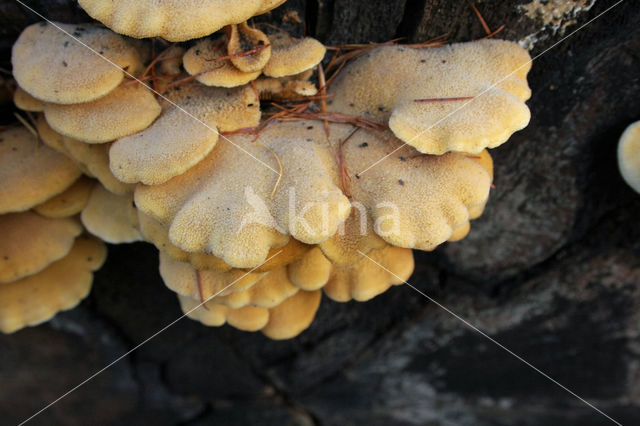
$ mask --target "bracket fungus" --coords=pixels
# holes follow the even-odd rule
[[[11,128],[0,132],[0,183],[0,213],[24,211],[44,202],[54,196],[61,193],[74,183],[80,177],[81,172],[70,159],[47,146],[42,146],[34,135],[24,128]]]
[[[13,46],[12,55],[13,74],[20,87],[34,97],[43,101],[61,104],[68,104],[90,102],[105,95],[117,87],[124,78],[123,69],[131,73],[136,72],[141,65],[139,54],[135,47],[124,38],[106,29],[90,24],[83,25],[53,24],[42,22],[30,26],[25,29]],[[71,34],[83,43],[77,41],[67,34]]]
[[[529,122],[527,74],[532,63],[527,52],[514,43],[492,39],[440,47],[441,42],[402,46],[390,42],[359,47],[340,46],[325,69],[320,65],[328,49],[312,37],[296,38],[279,29],[265,33],[249,25],[246,20],[282,4],[285,0],[78,0],[90,15],[121,34],[139,38],[159,36],[171,41],[199,40],[184,44],[129,39],[97,25],[35,24],[25,29],[12,49],[12,64],[17,86],[13,102],[27,114],[22,127],[0,132],[0,232],[5,238],[0,246],[0,331],[7,332],[38,323],[76,304],[89,292],[93,272],[105,256],[103,244],[83,236],[76,214],[89,232],[113,244],[143,240],[158,248],[160,274],[166,286],[177,295],[183,313],[208,326],[230,325],[245,331],[260,331],[271,339],[291,339],[311,325],[324,295],[337,302],[368,300],[407,280],[415,268],[412,249],[430,251],[446,241],[459,241],[470,232],[470,221],[483,214],[493,179],[493,161],[486,149],[498,146]],[[637,122],[620,140],[619,158],[622,175],[638,191],[640,187]],[[139,81],[124,81],[126,71],[139,77]],[[166,45],[158,55],[156,42]]]
[[[87,203],[81,214],[81,220],[87,231],[105,241],[114,244],[126,243],[140,241],[142,238],[138,229],[139,227],[137,210],[133,204],[133,194],[118,195],[111,192],[104,188],[100,183],[94,185]]]
[[[229,37],[227,44],[227,51],[231,61],[236,68],[245,73],[258,72],[264,68],[271,56],[271,47],[269,43],[269,39],[262,31],[252,28],[245,22],[237,25],[231,25]],[[242,54],[248,51],[256,52],[252,54]]]
[[[441,47],[422,49],[394,46],[377,47],[344,68],[330,88],[330,93],[334,95],[330,107],[331,111],[362,116],[387,122],[396,136],[422,153],[439,155],[449,151],[477,153],[488,147],[493,148],[503,143],[516,131],[526,127],[531,117],[525,102],[531,95],[525,78],[531,66],[531,60],[526,50],[513,43],[499,40],[483,40]]]
[[[101,98],[90,102],[66,105],[51,103],[46,103],[44,107],[44,113],[46,120],[53,129],[65,136],[88,143],[105,143],[132,134],[137,133],[147,128],[161,112],[160,106],[151,92],[145,87],[139,84],[125,85],[119,86]]]
[[[263,71],[266,76],[271,77],[284,77],[299,74],[312,68],[319,64],[322,60],[326,52],[326,48],[318,41],[310,37],[306,37],[302,39],[296,39],[283,32],[278,32],[269,36],[272,52],[271,57],[265,66]]]
[[[631,124],[626,128],[619,141],[617,154],[619,170],[626,183],[636,192],[640,193],[640,121]]]
[[[82,231],[80,224],[74,219],[56,219],[46,218],[30,211],[0,215],[0,234],[2,238],[0,242],[0,284],[10,282],[38,272],[46,267],[51,263],[67,255],[71,249],[76,238]]]
[[[34,211],[43,216],[51,218],[61,218],[73,216],[81,212],[88,202],[91,191],[94,185],[94,181],[86,177],[81,177],[63,192],[38,205],[33,208]]]
[[[225,141],[216,145],[210,154],[187,172],[162,184],[153,186],[139,185],[135,193],[136,206],[169,227],[169,236],[172,242],[183,250],[197,252],[207,251],[221,258],[232,267],[251,268],[259,265],[266,259],[270,248],[283,246],[291,236],[307,244],[316,244],[335,234],[338,226],[349,215],[349,202],[336,183],[334,162],[329,150],[317,144],[306,142],[305,135],[296,136],[303,127],[292,125],[271,126],[261,136],[261,144],[253,144],[251,135],[230,135],[233,144]],[[284,165],[281,175],[274,171],[279,162]],[[290,203],[290,193],[295,193],[294,201]]]
[[[195,76],[196,81],[208,86],[225,87],[227,88],[241,86],[254,80],[261,74],[261,70],[248,72],[238,69],[228,57],[224,48],[224,39],[217,39],[208,38],[201,40],[197,43],[186,52],[183,58],[183,64],[184,68],[190,75]]]
[[[285,0],[244,0],[240,3],[236,0],[79,0],[80,6],[92,17],[118,33],[137,38],[162,37],[170,41],[184,41],[201,37],[211,34],[228,25],[241,23],[256,15],[265,13],[281,4]]]
[[[139,133],[117,140],[111,148],[109,153],[111,170],[121,181],[129,183],[142,182],[146,184],[157,185],[184,173],[203,159],[212,149],[219,140],[219,132],[232,131],[242,128],[257,126],[261,116],[259,100],[250,87],[227,89],[203,86],[196,83],[177,87],[166,95],[173,103],[166,105],[163,114],[147,129]]]
[[[59,311],[70,309],[74,307],[89,294],[93,278],[92,272],[99,268],[106,258],[106,249],[103,243],[97,240],[82,237],[77,239],[70,251],[67,255],[51,264],[39,272],[8,283],[0,284],[0,330],[4,333],[10,333],[26,326],[36,325],[49,319]]]

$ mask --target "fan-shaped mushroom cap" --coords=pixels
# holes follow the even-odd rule
[[[238,309],[234,309],[221,305],[215,304],[210,301],[201,306],[201,303],[191,298],[178,296],[182,311],[191,319],[198,321],[207,326],[221,326],[226,322],[235,328],[246,331],[257,331],[263,328],[267,324],[269,316],[268,309],[261,308],[250,306],[246,306]]]
[[[624,132],[619,140],[618,149],[618,164],[620,172],[623,178],[636,192],[640,193],[640,120],[630,125]]]
[[[90,144],[65,137],[63,137],[63,141],[67,154],[78,163],[84,167],[86,173],[99,180],[102,185],[112,193],[119,195],[131,194],[136,185],[122,182],[115,177],[109,166],[109,151],[112,143],[98,144]]]
[[[53,262],[67,255],[72,248],[75,238],[82,232],[82,228],[76,220],[68,219],[52,219],[43,217],[33,212],[28,211],[20,213],[11,213],[0,216],[0,278],[0,285],[38,272]]]
[[[38,112],[43,111],[44,107],[44,103],[40,100],[35,98],[19,86],[17,86],[13,96],[14,103],[18,108],[25,111]]]
[[[147,128],[161,112],[161,107],[147,87],[139,83],[121,85],[97,100],[80,104],[65,105],[49,103],[45,104],[44,113],[47,121],[52,128],[63,135],[82,141],[92,143],[100,143],[109,142],[119,138],[139,132]]]
[[[322,61],[326,52],[326,48],[319,41],[309,37],[301,39],[296,39],[283,32],[278,32],[268,36],[271,43],[271,57],[265,66],[263,72],[266,76],[273,77],[283,77],[301,73],[314,67]]]
[[[275,340],[289,339],[295,337],[310,326],[314,318],[321,301],[321,291],[317,290],[312,292],[300,291],[277,306],[269,310],[269,320],[266,326],[261,331],[268,337]]]
[[[29,325],[36,325],[48,320],[59,311],[71,309],[77,305],[89,292],[92,281],[92,272],[100,267],[106,258],[106,249],[103,243],[97,240],[80,237],[76,241],[68,255],[50,265],[41,271],[37,273],[6,284],[0,284],[0,331],[10,333]]]
[[[418,49],[396,46],[379,47],[364,55],[343,69],[331,86],[330,93],[335,95],[332,99],[330,110],[389,122],[389,126],[396,136],[421,152],[431,154],[442,154],[448,151],[479,153],[486,147],[493,148],[505,142],[512,133],[525,127],[529,123],[530,113],[524,101],[531,96],[525,77],[531,66],[531,60],[526,50],[513,43],[497,40],[484,40],[436,48]]]
[[[94,181],[86,177],[81,177],[73,184],[63,192],[34,207],[34,210],[41,215],[50,218],[60,218],[69,217],[74,215],[80,213],[87,203],[94,184]]]
[[[396,246],[429,250],[449,239],[454,229],[470,219],[469,210],[484,204],[488,198],[491,181],[490,175],[481,164],[461,153],[449,153],[441,156],[423,155],[395,138],[388,132],[370,132],[360,129],[342,146],[345,163],[349,171],[353,199],[366,207],[376,233],[388,243]],[[331,138],[340,141],[349,136],[349,127],[331,126]]]
[[[268,272],[258,281],[252,286],[242,291],[237,291],[218,296],[212,299],[215,303],[228,306],[234,309],[250,305],[265,308],[271,308],[277,306],[285,300],[298,292],[299,288],[293,285],[288,278],[286,267],[280,267]]]
[[[166,286],[173,291],[180,295],[190,297],[197,300],[207,300],[213,296],[220,297],[224,295],[245,290],[257,283],[266,274],[262,273],[248,272],[242,270],[234,269],[224,272],[217,272],[202,270],[198,270],[188,263],[176,261],[165,253],[160,252],[160,273]]]
[[[48,147],[40,145],[36,137],[23,127],[10,129],[0,132],[0,214],[9,212],[24,211],[64,191],[80,176],[81,172],[70,159]]]
[[[372,250],[369,254],[370,259],[366,258],[355,266],[350,268],[342,268],[334,267],[329,280],[324,289],[325,294],[334,301],[345,302],[354,299],[358,301],[366,301],[386,291],[390,286],[404,283],[412,275],[414,268],[413,254],[410,249],[388,246],[382,249]]]
[[[204,85],[230,88],[244,85],[255,79],[260,75],[261,71],[249,72],[245,72],[240,70],[234,66],[230,59],[218,59],[227,56],[224,47],[224,41],[207,38],[200,41],[186,52],[183,58],[183,65],[186,71],[191,75],[197,75],[196,80]]]
[[[314,247],[304,256],[300,259],[288,265],[288,276],[292,283],[301,289],[309,291],[316,290],[324,286],[327,282],[331,273],[332,265],[323,254],[323,253],[318,247]]]
[[[276,7],[279,2],[256,0],[244,0],[240,2],[236,0],[79,0],[80,6],[92,17],[118,33],[137,38],[146,38],[158,36],[170,41],[184,41],[201,37],[211,34],[228,25],[243,22],[259,13],[263,13],[271,9],[274,2]]]
[[[138,52],[126,39],[106,29],[89,24],[84,25],[52,24],[42,22],[30,26],[25,29],[13,46],[12,55],[13,75],[20,86],[31,95],[44,101],[62,104],[80,103],[92,101],[105,95],[117,87],[124,78],[123,69],[134,72],[141,64]],[[80,40],[84,45],[75,40],[60,29],[65,31]],[[87,46],[99,53],[102,57],[90,50]]]
[[[142,238],[138,230],[138,219],[137,210],[133,204],[133,194],[121,195],[114,194],[106,189],[100,184],[95,184],[92,191],[86,206],[82,211],[81,218],[83,224],[89,232],[105,241],[113,244],[128,243],[142,240]]]
[[[245,22],[235,25],[231,25],[229,37],[227,44],[227,51],[231,61],[236,68],[245,73],[256,72],[260,72],[269,60],[271,56],[271,48],[268,37],[262,31],[252,28]],[[246,52],[254,50],[256,52],[249,54],[242,54]]]
[[[330,147],[308,142],[304,136],[313,133],[307,124],[294,123],[294,125],[272,125],[260,135],[259,143],[253,143],[253,135],[231,135],[232,143],[222,140],[208,156],[187,172],[160,185],[149,186],[137,185],[135,197],[137,206],[169,227],[169,237],[174,244],[186,251],[213,253],[232,266],[240,268],[252,268],[264,262],[271,248],[283,246],[289,239],[289,235],[307,244],[316,244],[332,236],[349,214],[350,204],[337,185],[336,167]],[[282,164],[282,174],[276,173],[278,164]]]
[[[146,184],[154,185],[162,183],[173,177],[183,173],[196,164],[212,150],[218,140],[218,132],[231,131],[246,127],[256,126],[260,120],[259,101],[250,87],[234,89],[226,89],[207,87],[195,83],[175,88],[168,96],[177,106],[169,106],[157,121],[145,131],[116,141],[110,151],[110,168],[121,181],[132,183],[140,181]]]

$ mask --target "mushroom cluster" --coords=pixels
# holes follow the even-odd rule
[[[90,274],[105,258],[95,240],[80,236],[83,227],[92,235],[113,244],[144,240],[158,247],[161,276],[187,316],[208,326],[230,325],[241,330],[260,331],[272,339],[291,339],[311,325],[323,295],[336,302],[366,301],[407,280],[415,269],[412,249],[432,250],[442,243],[463,239],[487,202],[493,176],[493,164],[487,149],[500,145],[529,122],[527,74],[531,63],[526,51],[507,41],[489,40],[426,48],[385,44],[364,49],[326,80],[321,63],[327,49],[314,38],[295,38],[279,29],[268,35],[245,21],[284,2],[257,0],[231,7],[228,0],[175,1],[79,0],[86,12],[116,32],[97,25],[35,24],[25,29],[13,48],[12,63],[16,82],[15,105],[31,118],[34,125],[5,131],[0,160],[0,176],[5,178],[0,199],[0,228],[9,229],[0,279],[0,330],[8,332],[49,318],[55,311],[71,307],[89,291]],[[62,293],[74,294],[34,319],[24,312],[18,322],[15,305],[43,305],[43,298],[62,299]],[[160,41],[127,38],[159,37],[184,43],[170,44],[159,54],[154,50]],[[51,288],[47,293],[33,291],[43,273]],[[71,289],[71,273],[83,281]],[[25,298],[18,290],[39,294]]]

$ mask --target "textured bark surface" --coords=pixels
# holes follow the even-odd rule
[[[484,216],[473,222],[471,234],[463,241],[446,245],[431,253],[416,253],[417,267],[410,283],[620,422],[634,425],[640,417],[640,200],[619,178],[615,157],[617,139],[626,126],[640,117],[640,10],[627,0],[556,46],[566,36],[606,10],[613,1],[478,1],[477,6],[492,29],[506,25],[499,37],[533,43],[534,66],[530,74],[532,122],[494,152],[496,185]],[[367,303],[338,304],[325,300],[312,327],[295,340],[279,342],[228,328],[206,328],[184,318],[33,420],[33,424],[346,425],[473,425],[608,424],[608,420],[407,286],[399,286]],[[58,315],[52,322],[0,338],[0,416],[4,425],[20,422],[180,316],[176,299],[163,285],[157,271],[157,254],[149,245],[111,246],[106,266],[98,272],[91,296],[76,310]],[[328,43],[382,41],[401,36],[415,42],[447,33],[450,41],[465,41],[485,36],[469,2],[430,0],[290,0],[268,18],[278,22],[291,9],[307,22],[307,32]],[[39,19],[11,0],[0,1],[0,50],[3,68],[8,68],[9,47],[24,26]],[[87,19],[72,0],[26,2],[47,17],[67,22]],[[567,6],[564,18],[557,20],[530,11],[549,2]]]

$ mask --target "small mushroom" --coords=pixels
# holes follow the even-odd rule
[[[86,229],[92,234],[109,243],[114,244],[128,243],[142,240],[138,227],[138,217],[136,208],[133,205],[133,194],[119,195],[114,194],[103,187],[103,185],[96,183],[93,188],[86,206],[82,211],[81,216],[81,220]]]
[[[261,70],[250,72],[244,72],[237,68],[230,59],[219,59],[227,56],[224,47],[224,41],[221,39],[214,39],[208,38],[201,40],[197,43],[186,52],[183,58],[183,67],[190,75],[195,76],[197,81],[205,85],[210,86],[230,88],[244,85],[256,79],[260,75]]]
[[[296,39],[283,32],[278,32],[268,36],[271,44],[271,57],[265,66],[263,72],[266,76],[273,77],[280,77],[289,76],[301,73],[314,67],[322,61],[326,52],[326,48],[319,41],[309,37],[301,39]]]
[[[139,132],[147,128],[161,112],[161,107],[147,87],[140,84],[122,84],[106,95],[94,101],[78,104],[65,105],[46,103],[44,107],[44,114],[47,121],[52,128],[61,134],[74,139],[90,143],[104,143]]]
[[[75,238],[82,232],[82,226],[75,220],[69,218],[65,219],[56,219],[46,218],[30,211],[0,215],[0,276],[0,285],[37,273],[53,262],[58,260],[67,255],[73,246]]]
[[[640,120],[630,125],[623,133],[619,141],[617,154],[620,173],[627,184],[636,192],[640,193]]]
[[[9,283],[0,284],[0,330],[4,333],[11,333],[24,327],[36,325],[48,320],[58,312],[73,308],[88,295],[93,279],[92,273],[102,265],[106,257],[106,249],[103,243],[95,239],[79,237],[68,254],[39,272]]]
[[[64,191],[80,177],[81,172],[70,159],[47,146],[42,146],[34,135],[23,127],[6,129],[0,133],[0,207],[0,213],[24,211],[44,202],[54,196]]]
[[[116,88],[122,81],[124,77],[123,69],[133,74],[141,65],[140,59],[137,49],[124,38],[106,29],[90,24],[75,25],[41,22],[27,27],[21,34],[13,46],[12,55],[13,74],[20,87],[34,97],[43,101],[61,104],[68,104],[89,102],[104,96]],[[82,44],[72,38],[67,33],[80,40]]]
[[[227,51],[231,61],[236,68],[245,73],[260,72],[269,60],[271,56],[271,48],[268,37],[262,31],[252,28],[245,22],[235,25],[230,25],[229,38],[227,44]],[[249,55],[245,52],[252,52]]]
[[[95,182],[86,177],[81,177],[73,184],[63,192],[34,207],[34,210],[40,215],[51,218],[61,218],[73,216],[81,212],[88,202],[94,183]]]

